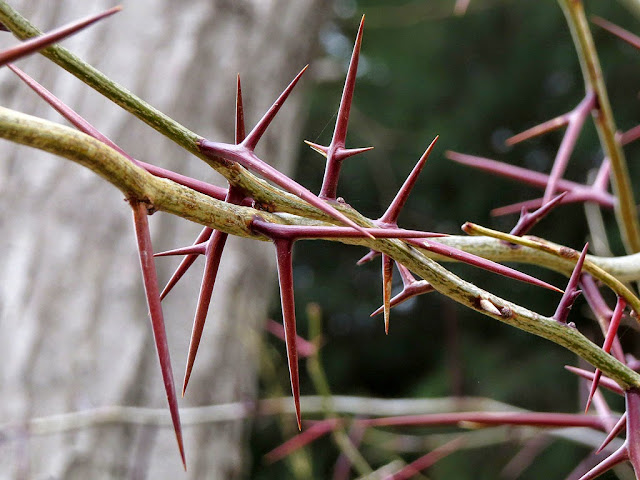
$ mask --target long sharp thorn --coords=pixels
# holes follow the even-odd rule
[[[421,157],[397,193],[394,199],[383,216],[379,220],[379,222],[386,223],[396,224],[400,212],[407,200],[410,193],[416,182],[419,175],[425,164],[439,137],[440,136],[436,136]]]
[[[36,52],[53,44],[83,29],[104,18],[119,12],[123,7],[117,6],[101,13],[87,17],[64,26],[42,35],[23,42],[0,53],[0,67],[18,59]]]
[[[236,107],[235,116],[235,143],[238,144],[242,142],[246,137],[244,117],[244,112],[242,94],[240,76],[238,73],[237,78]]]
[[[198,254],[191,254],[183,259],[164,288],[160,296],[161,300],[165,298],[172,289],[178,282],[199,256]],[[213,229],[209,227],[205,227],[198,236],[194,243],[196,245],[209,240],[213,232]]]
[[[292,250],[293,242],[288,239],[275,239],[274,243],[276,247],[278,271],[285,337],[292,392],[294,400],[296,414],[296,418],[299,430],[301,430],[300,396],[298,364],[298,357],[296,339],[296,325],[294,291],[292,268]]]
[[[618,297],[617,303],[609,325],[609,328],[606,335],[603,347],[602,346],[604,352],[608,353],[610,352],[615,339],[626,303],[622,297]],[[596,369],[585,409],[585,413],[588,411],[599,382],[602,373],[600,369]]]
[[[617,36],[628,43],[635,47],[635,48],[640,49],[640,37],[639,37],[624,29],[600,17],[595,16],[591,17],[592,22],[604,29]]]
[[[586,243],[575,266],[564,293],[552,318],[561,323],[566,323],[569,312],[577,296],[581,293],[578,287],[583,265],[585,260],[589,244]]]
[[[343,424],[341,419],[332,418],[325,420],[319,421],[308,428],[303,432],[298,434],[272,450],[265,455],[265,459],[268,463],[272,463],[281,459],[330,432]]]
[[[242,141],[242,145],[252,152],[254,150],[258,142],[290,94],[297,83],[308,67],[308,65],[301,70],[277,99],[270,108],[252,130]]]
[[[311,147],[323,154],[327,157],[327,162],[320,193],[320,198],[335,199],[337,195],[337,186],[342,160],[348,157],[367,150],[368,148],[349,151],[344,149],[346,139],[348,124],[355,86],[360,52],[362,42],[364,22],[365,18],[363,14],[359,27],[349,65],[338,112],[334,131],[330,145],[326,149],[320,146],[313,146]]]
[[[182,391],[182,396],[184,396],[191,374],[195,359],[202,335],[213,291],[222,254],[228,234],[216,230],[209,241],[207,246],[205,267],[199,295],[198,302],[193,325]]]
[[[337,145],[341,147],[345,146],[346,137],[348,124],[355,86],[360,52],[362,41],[365,17],[363,14],[358,30],[344,86],[333,136],[332,145]]]
[[[626,428],[627,416],[626,411],[620,418],[616,424],[611,430],[603,442],[600,446],[595,452],[595,454],[599,454],[614,438]]]
[[[384,314],[384,322],[385,334],[388,335],[389,328],[390,308],[391,293],[393,273],[393,262],[392,258],[384,254],[382,256],[383,298]]]
[[[458,249],[435,242],[431,242],[427,244],[416,242],[410,242],[426,249],[445,256],[450,257],[462,262],[511,278],[558,292],[563,291],[554,286],[522,272],[486,259],[463,251]]]
[[[183,465],[186,471],[186,463],[179,412],[164,321],[159,291],[147,216],[147,208],[145,204],[133,200],[130,202],[133,212],[134,224],[143,279],[155,343],[173,425]]]

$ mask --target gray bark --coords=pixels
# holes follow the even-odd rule
[[[248,421],[184,428],[189,472],[183,473],[172,429],[119,424],[47,436],[33,436],[19,425],[30,418],[108,405],[127,405],[167,408],[146,310],[129,209],[118,191],[78,165],[6,142],[0,144],[0,333],[0,422],[17,424],[0,445],[0,478],[94,479],[111,478],[237,478],[246,472],[249,460],[244,452]],[[126,3],[123,12],[67,41],[64,45],[143,98],[197,132],[212,139],[232,141],[236,73],[242,74],[248,129],[252,126],[300,68],[311,60],[325,8],[320,0],[189,0],[138,0]],[[257,344],[275,283],[274,254],[271,246],[230,238],[223,258],[211,309],[187,394],[180,407],[254,399],[256,392]],[[218,174],[44,59],[36,56],[18,64],[134,156],[212,182]],[[177,390],[181,384],[202,266],[199,261],[163,303]],[[259,153],[280,170],[291,173],[300,138],[301,97],[295,92],[261,142]],[[79,2],[15,0],[12,4],[45,30],[113,5],[110,1]],[[59,122],[60,118],[6,70],[0,72],[0,104]],[[201,227],[159,213],[150,218],[155,251],[191,244]],[[156,261],[162,284],[180,259]],[[14,44],[14,40],[5,34],[0,45]]]

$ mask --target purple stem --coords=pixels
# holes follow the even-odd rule
[[[623,40],[630,44],[636,48],[640,49],[640,38],[632,33],[600,17],[594,16],[591,18],[592,22],[604,29],[617,36]]]
[[[486,425],[523,425],[543,427],[585,427],[602,430],[602,423],[599,418],[591,415],[544,412],[491,412],[482,411],[478,412],[459,412],[413,415],[356,420],[354,421],[368,427],[417,426],[457,425],[463,422],[471,424]]]
[[[159,291],[147,216],[147,206],[131,199],[130,204],[133,212],[134,224],[144,285],[153,333],[171,416],[180,454],[185,470],[186,464],[178,406],[165,327],[162,309],[159,295]]]
[[[0,66],[3,66],[18,59],[34,53],[76,33],[102,19],[118,12],[122,9],[122,6],[117,6],[98,14],[93,15],[66,25],[47,33],[25,41],[20,44],[0,52]]]
[[[557,153],[543,198],[543,203],[549,202],[555,192],[558,181],[563,175],[576,142],[584,123],[588,115],[595,106],[596,96],[594,91],[590,90],[585,97],[580,103],[569,115],[569,124]]]

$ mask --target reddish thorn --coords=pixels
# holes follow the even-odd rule
[[[523,141],[549,132],[561,128],[569,123],[569,114],[564,114],[542,123],[524,131],[507,139],[504,143],[508,146],[512,146]]]
[[[288,440],[265,455],[265,458],[268,463],[273,463],[287,456],[297,450],[312,442],[335,429],[342,424],[341,419],[333,419],[319,421],[301,433]]]
[[[346,137],[348,124],[356,80],[359,57],[362,41],[365,16],[363,15],[360,22],[344,86],[335,126],[332,142],[332,146],[336,145],[341,147],[345,146]]]
[[[540,188],[545,188],[549,180],[549,176],[543,173],[534,171],[486,158],[463,154],[452,151],[446,151],[445,156],[449,159],[458,163],[482,170],[487,172]],[[557,187],[563,190],[570,190],[577,186],[580,186],[580,184],[562,179],[558,182]]]
[[[193,245],[179,248],[154,254],[154,257],[173,256],[182,255],[195,256],[204,255],[206,251],[206,243],[200,243]]]
[[[434,291],[435,289],[427,281],[423,280],[417,281],[405,266],[396,262],[401,277],[403,281],[403,290],[390,300],[390,307],[394,307],[416,296]],[[383,312],[384,305],[373,312],[370,316],[373,317]]]
[[[525,234],[552,210],[567,194],[567,192],[563,192],[542,206],[532,213],[528,213],[524,207],[523,207],[520,218],[515,226],[510,232],[511,235],[517,236],[521,236]]]
[[[418,177],[425,164],[439,137],[440,136],[436,136],[418,161],[397,193],[394,199],[382,217],[378,221],[378,222],[395,225],[401,210],[404,206],[413,187],[414,187]]]
[[[561,323],[565,324],[570,310],[576,298],[582,292],[577,289],[582,269],[588,248],[588,241],[585,245],[575,266],[564,293],[552,318]]]
[[[543,199],[543,203],[548,203],[555,192],[558,182],[565,170],[582,127],[588,115],[596,104],[596,96],[594,91],[590,90],[585,97],[580,103],[569,115],[569,124],[555,158],[551,172],[549,176],[549,181],[545,189]]]
[[[355,263],[359,266],[369,262],[379,255],[381,253],[373,250],[370,250],[368,253]]]
[[[390,308],[391,293],[393,273],[393,262],[392,258],[384,254],[382,256],[382,266],[383,288],[383,298],[384,322],[385,334],[388,335],[389,328]]]
[[[238,144],[242,142],[246,137],[244,117],[244,113],[242,96],[240,76],[238,73],[237,78],[236,105],[235,118],[235,143]]]
[[[165,327],[157,280],[157,276],[153,256],[153,252],[147,216],[147,206],[131,199],[130,203],[133,213],[134,223],[143,280],[154,338],[170,412],[178,446],[183,464],[186,471],[186,462],[183,444],[182,433],[177,400]]]
[[[208,242],[206,249],[206,261],[192,331],[190,342],[187,362],[183,384],[182,396],[184,396],[191,374],[193,366],[202,335],[213,291],[222,254],[228,235],[225,233],[215,230],[212,237]]]
[[[276,247],[278,272],[280,288],[281,304],[283,315],[283,322],[285,333],[285,339],[291,384],[295,407],[296,414],[296,418],[299,430],[301,429],[300,394],[299,383],[298,362],[295,308],[293,276],[292,271],[292,253],[293,241],[281,238],[274,239],[274,243]]]
[[[329,148],[306,140],[303,142],[306,143],[310,148],[324,156],[327,157],[328,152]]]
[[[183,259],[164,288],[160,296],[161,300],[165,298],[199,256],[199,254],[192,254]],[[205,227],[201,232],[195,241],[194,245],[207,241],[211,236],[213,232],[213,229],[209,227]]]
[[[595,454],[599,454],[612,440],[626,428],[627,416],[626,411],[620,418],[613,428],[611,430],[599,448],[595,452]]]
[[[607,377],[601,377],[599,382],[601,386],[611,391],[620,395],[624,395],[624,392],[620,386],[613,380]],[[593,380],[595,374],[586,370],[567,365],[565,365],[565,369],[579,376],[588,380]]]
[[[337,115],[336,124],[331,142],[325,153],[327,160],[322,186],[319,194],[320,198],[335,199],[337,195],[337,186],[342,160],[357,153],[368,150],[366,149],[360,149],[349,151],[344,150],[345,145],[348,123],[355,87],[360,50],[362,42],[364,21],[365,18],[363,14],[359,27],[350,62]],[[317,149],[321,154],[323,149]]]
[[[298,334],[296,338],[298,352],[301,357],[309,357],[316,354],[318,349],[315,344],[305,339]],[[271,319],[266,319],[265,328],[271,334],[284,341],[285,339],[285,333],[283,325]]]
[[[308,65],[301,70],[281,94],[249,134],[244,139],[241,143],[247,150],[252,151],[254,150],[258,142],[290,94],[297,83],[308,67]]]
[[[0,66],[2,66],[43,49],[87,27],[104,18],[114,14],[122,10],[122,6],[116,6],[99,14],[93,15],[71,23],[47,33],[25,41],[0,53]]]
[[[434,252],[477,267],[511,278],[558,292],[563,291],[548,283],[526,274],[511,268],[475,255],[470,254],[461,250],[435,242],[431,242],[427,245],[423,244],[417,245]],[[418,244],[413,242],[408,242],[411,243]]]
[[[617,333],[626,303],[622,297],[618,297],[617,302],[605,339],[604,343],[602,348],[604,352],[609,353],[611,350],[614,340],[616,337]],[[585,410],[585,414],[588,410],[591,402],[597,388],[601,373],[600,369],[596,369],[593,381],[591,387]]]
[[[622,39],[636,48],[640,49],[640,38],[632,33],[602,18],[596,16],[592,16],[591,21],[597,25]]]

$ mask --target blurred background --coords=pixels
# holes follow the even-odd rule
[[[453,163],[444,157],[447,149],[487,157],[548,173],[564,131],[560,130],[508,149],[503,142],[510,136],[572,109],[584,97],[584,84],[567,25],[557,3],[532,0],[470,0],[464,14],[454,13],[465,1],[319,0],[279,1],[140,0],[127,2],[119,15],[64,44],[163,111],[209,138],[231,141],[235,74],[242,73],[247,125],[251,127],[296,72],[309,61],[311,69],[262,142],[260,155],[313,191],[319,191],[325,160],[302,141],[329,144],[346,71],[361,14],[366,14],[365,32],[346,147],[375,146],[374,150],[345,161],[337,193],[366,216],[379,218],[434,135],[441,137],[399,219],[400,226],[457,234],[465,220],[509,231],[517,216],[492,217],[491,209],[541,195],[539,191]],[[355,473],[334,477],[339,452],[329,435],[275,464],[264,459],[268,452],[297,433],[292,415],[260,416],[252,420],[197,422],[185,425],[188,473],[182,473],[148,327],[129,216],[119,191],[77,166],[3,142],[0,165],[0,248],[9,254],[0,267],[0,349],[7,360],[1,368],[0,479],[59,478],[209,478],[298,479],[355,478]],[[562,367],[577,362],[576,357],[553,344],[467,310],[436,293],[418,297],[392,310],[389,336],[384,335],[382,317],[368,317],[381,303],[380,260],[356,267],[365,249],[326,242],[297,242],[293,263],[299,334],[310,337],[309,310],[321,324],[321,366],[332,394],[390,399],[489,398],[517,407],[538,411],[581,412],[587,388]],[[284,342],[262,331],[266,319],[281,320],[272,247],[230,238],[194,375],[181,407],[188,408],[290,395]],[[450,479],[566,478],[592,450],[577,443],[518,429],[494,429],[415,478]],[[19,64],[134,156],[209,181],[221,181],[211,170],[43,59],[36,56]],[[637,125],[639,52],[592,24],[618,128],[623,131]],[[367,430],[358,449],[374,469],[396,461],[411,462],[447,439],[458,428]],[[179,389],[201,270],[185,279],[164,305],[176,381]],[[554,312],[560,296],[469,267],[447,264],[448,268],[484,289],[548,316]],[[558,208],[531,232],[579,250],[589,236],[583,208],[575,205]],[[45,30],[114,4],[110,1],[43,3],[10,1]],[[31,420],[114,405],[142,407],[152,420],[88,420],[88,428],[69,427],[63,419],[44,428]],[[565,177],[582,183],[603,159],[594,126],[587,120]],[[0,80],[1,104],[56,121],[61,119],[4,70]],[[156,251],[192,243],[200,228],[158,213],[151,218]],[[637,32],[640,9],[634,0],[586,2],[586,11]],[[570,317],[586,335],[601,343],[599,331],[579,298]],[[318,395],[318,365],[300,359],[302,395]],[[624,253],[612,212],[602,212],[612,253]],[[533,265],[521,269],[563,288],[567,279]],[[637,145],[625,148],[633,180],[640,174]],[[627,352],[637,352],[637,333],[627,327],[620,333]],[[158,262],[161,279],[167,279],[179,260]],[[625,468],[602,478],[633,478]],[[606,396],[614,410],[622,407],[619,398]],[[394,294],[402,286],[396,269]],[[303,411],[304,420],[322,418]]]

